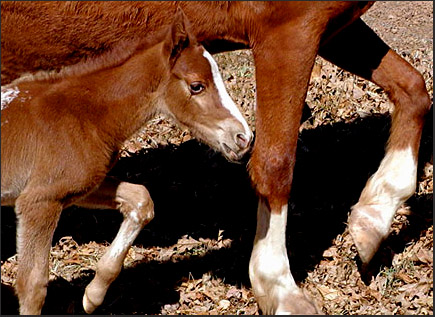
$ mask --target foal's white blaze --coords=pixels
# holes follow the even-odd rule
[[[222,103],[224,107],[228,109],[235,118],[240,121],[244,128],[245,132],[245,136],[251,139],[252,137],[252,133],[246,121],[241,113],[228,93],[225,87],[223,80],[219,71],[218,66],[216,62],[208,51],[204,50],[203,56],[208,60],[210,64],[214,82],[216,86]]]
[[[413,155],[411,147],[403,150],[392,150],[387,153],[381,163],[379,168],[367,185],[364,191],[368,194],[362,203],[364,205],[369,204],[380,211],[377,215],[372,215],[364,214],[364,215],[378,230],[386,235],[389,231],[390,225],[397,209],[414,193],[416,185],[417,163]]]
[[[17,86],[14,87],[9,87],[1,88],[1,110],[2,110],[6,109],[11,102],[18,96],[20,92]]]
[[[272,213],[268,208],[264,201],[259,201],[257,216],[257,228],[253,251],[250,260],[249,273],[252,285],[257,298],[265,297],[268,312],[273,311],[277,314],[288,314],[292,312],[282,311],[279,303],[284,302],[288,294],[297,293],[300,291],[291,274],[286,247],[286,236],[285,238],[288,204],[282,205],[280,213]]]

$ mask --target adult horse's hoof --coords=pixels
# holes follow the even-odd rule
[[[299,289],[297,291],[293,291],[285,296],[279,296],[279,298],[274,298],[270,296],[257,297],[257,301],[260,308],[263,314],[268,315],[323,315],[323,312],[313,303],[309,297],[304,294],[304,292]]]
[[[324,315],[322,311],[319,309],[317,307],[303,292],[299,292],[299,293],[292,296],[291,303],[287,302],[282,305],[283,307],[279,307],[275,313],[277,315]]]
[[[364,265],[367,265],[371,260],[379,248],[379,247],[382,242],[388,235],[390,225],[383,222],[379,211],[373,206],[362,206],[358,203],[353,208],[348,221],[349,231],[352,237],[360,257]]]

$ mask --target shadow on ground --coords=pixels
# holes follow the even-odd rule
[[[180,281],[190,275],[199,279],[202,274],[211,271],[213,275],[224,278],[226,283],[249,285],[248,265],[255,229],[257,200],[246,171],[246,164],[232,164],[206,146],[192,140],[181,145],[143,151],[131,157],[121,159],[111,173],[126,181],[143,184],[148,188],[155,203],[155,218],[141,233],[135,243],[145,246],[168,246],[174,244],[183,235],[187,234],[195,238],[217,238],[219,230],[225,230],[223,236],[234,240],[231,248],[211,252],[201,258],[193,258],[177,263],[144,263],[123,271],[111,287],[101,308],[94,313],[103,314],[159,314],[162,305],[177,302],[179,298],[176,288]],[[289,202],[288,235],[287,245],[290,253],[291,268],[296,280],[301,281],[322,258],[323,251],[329,247],[333,238],[344,231],[348,213],[352,205],[356,203],[368,177],[376,170],[383,155],[389,129],[389,117],[373,116],[348,124],[340,123],[304,131],[300,136],[292,192]],[[54,238],[55,243],[63,236],[70,235],[79,243],[113,241],[122,217],[115,211],[93,211],[73,207],[64,211]],[[82,313],[81,300],[85,286],[93,276],[94,272],[89,272],[83,278],[69,282],[59,279],[49,284],[44,314]],[[408,242],[419,237],[420,233],[432,224],[432,195],[410,198],[409,203],[415,215],[409,218],[410,224],[400,235],[386,241],[380,253],[391,261],[387,254],[392,250],[401,251]],[[15,253],[15,217],[12,209],[6,208],[2,209],[1,256],[3,261]],[[424,162],[431,161],[433,120],[429,119],[422,142],[420,158],[420,171]],[[17,313],[17,302],[10,287],[2,284],[2,314]]]

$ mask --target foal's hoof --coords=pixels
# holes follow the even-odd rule
[[[82,300],[83,307],[86,313],[89,314],[93,313],[97,307],[99,307],[102,303],[101,296],[92,296],[91,295],[92,292],[89,292],[89,286],[88,286],[85,291],[85,293],[83,297],[83,302]],[[94,299],[95,300],[90,299],[93,297]]]
[[[83,307],[86,313],[89,314],[93,313],[97,306],[92,303],[85,292],[84,296],[83,297],[83,302],[82,300]]]
[[[364,266],[367,265],[371,260],[379,248],[380,245],[387,235],[380,230],[388,232],[389,226],[383,223],[379,216],[378,211],[374,208],[366,206],[360,206],[357,203],[353,208],[348,220],[349,230]]]
[[[82,302],[85,312],[89,314],[93,313],[103,302],[107,291],[108,286],[101,282],[97,274],[87,287],[86,287]]]

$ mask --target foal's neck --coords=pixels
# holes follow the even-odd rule
[[[135,54],[124,63],[116,67],[89,74],[85,80],[95,85],[97,99],[89,101],[97,107],[103,107],[105,113],[104,126],[112,131],[105,131],[113,136],[119,142],[123,142],[144,125],[157,112],[156,103],[160,96],[162,89],[162,85],[167,80],[169,69],[164,62],[164,58],[162,55],[162,43],[150,48],[139,52]]]

